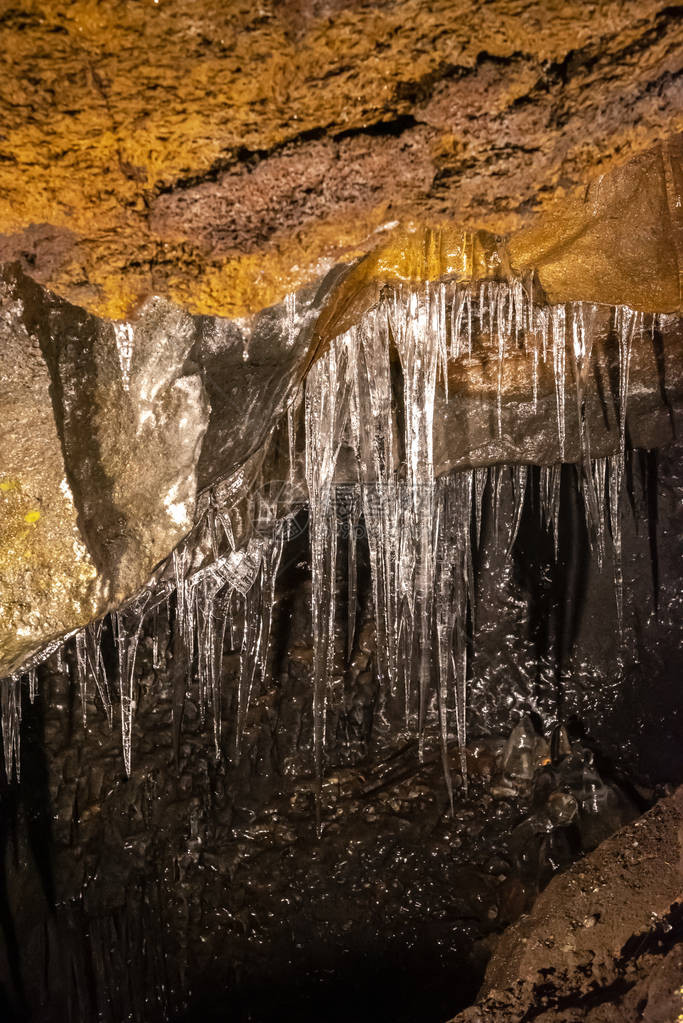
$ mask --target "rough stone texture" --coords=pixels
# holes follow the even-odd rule
[[[185,366],[194,338],[192,319],[162,300],[150,300],[133,325],[117,325],[99,319],[50,295],[19,272],[3,278],[3,359],[2,560],[1,660],[6,670],[28,655],[37,644],[86,623],[95,615],[131,596],[193,524],[197,461],[210,410],[200,376]]]
[[[683,1010],[683,962],[680,945],[683,928],[683,790],[679,790],[639,820],[601,845],[594,853],[551,882],[535,903],[532,913],[507,930],[500,941],[488,968],[478,1004],[457,1017],[458,1023],[507,1023],[533,1019],[545,1022],[561,1018],[569,1023],[581,1020],[604,1023],[638,1019],[653,1023],[667,1023],[678,1018]]]
[[[49,0],[19,0],[0,14],[0,117],[0,253],[22,259],[27,269],[62,295],[101,314],[122,316],[149,293],[162,294],[197,312],[239,315],[266,307],[321,274],[324,265],[370,250],[386,225],[444,221],[506,233],[584,188],[586,183],[681,128],[681,33],[679,11],[662,0],[601,3],[451,0],[260,3],[170,0],[106,4],[83,0],[56,5]]]
[[[0,371],[0,404],[2,408],[2,428],[0,432],[0,494],[1,514],[0,575],[2,579],[0,659],[5,668],[57,633],[70,631],[76,622],[89,620],[102,603],[97,569],[80,532],[77,513],[68,479],[59,431],[52,406],[50,374],[38,342],[23,320],[24,307],[11,279],[3,278],[0,284],[0,343],[3,355]]]

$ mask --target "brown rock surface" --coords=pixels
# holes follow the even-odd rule
[[[406,0],[242,4],[203,0],[105,4],[83,0],[57,5],[45,0],[21,0],[0,12],[0,115],[0,255],[23,260],[26,269],[61,294],[101,314],[123,316],[142,296],[163,294],[194,311],[236,315],[262,308],[319,275],[324,266],[375,247],[380,229],[417,220],[507,232],[583,189],[585,183],[681,127],[681,23],[676,11],[662,0],[594,5],[496,0],[492,3]]]
[[[504,933],[489,964],[478,1004],[457,1016],[457,1023],[509,1023],[532,1020],[590,1021],[594,1023],[619,1023],[639,1019],[659,1023],[676,1020],[683,1009],[683,964],[680,947],[683,889],[683,791],[679,789],[644,816],[603,843],[595,852],[552,881],[533,906],[533,911]]]

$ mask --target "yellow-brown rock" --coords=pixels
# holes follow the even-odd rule
[[[496,0],[492,3],[408,0],[227,3],[216,0],[141,0],[137,2],[18,0],[0,14],[0,116],[0,259],[19,258],[30,272],[57,292],[97,313],[121,317],[150,292],[168,296],[190,310],[234,316],[265,307],[316,276],[330,264],[372,250],[387,232],[414,223],[455,223],[466,229],[509,233],[564,197],[580,195],[586,183],[683,126],[679,79],[683,34],[677,13],[662,0],[597,4]]]

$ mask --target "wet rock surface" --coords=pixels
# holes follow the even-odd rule
[[[160,298],[150,299],[125,323],[101,318],[48,292],[14,265],[4,270],[3,317],[5,336],[2,400],[8,424],[2,469],[4,605],[0,615],[1,671],[9,674],[41,646],[132,597],[194,523],[197,494],[228,478],[232,504],[271,481],[289,479],[296,498],[304,491],[301,465],[294,471],[282,456],[283,428],[301,434],[301,415],[292,417],[297,390],[311,366],[340,335],[394,303],[412,309],[416,294],[442,303],[443,376],[434,407],[435,471],[513,461],[542,464],[608,455],[621,445],[621,382],[625,380],[630,404],[627,428],[631,447],[655,448],[673,439],[680,391],[681,138],[671,138],[590,187],[582,199],[564,203],[560,214],[506,239],[449,228],[406,232],[354,265],[340,265],[281,303],[241,320],[192,315]],[[626,363],[611,302],[638,310]],[[53,559],[60,567],[48,588],[43,566]],[[591,433],[592,452],[583,449],[582,414]],[[579,368],[585,329],[590,334],[586,368]],[[395,373],[396,420],[400,419],[401,378]],[[241,546],[249,533],[243,520],[234,538]],[[74,551],[73,573],[63,562]],[[290,461],[298,451],[287,439]]]
[[[511,562],[501,557],[514,511],[511,488],[502,487],[497,542],[492,506],[484,507],[484,541],[477,581],[477,642],[473,665],[467,795],[459,782],[457,748],[452,749],[456,815],[451,819],[433,715],[422,765],[414,738],[402,731],[402,699],[388,700],[378,684],[368,565],[361,549],[360,614],[350,662],[345,666],[344,614],[337,632],[336,679],[330,700],[321,835],[316,834],[312,741],[309,541],[304,531],[286,549],[277,594],[268,678],[257,684],[238,763],[235,756],[236,678],[240,653],[226,636],[222,756],[216,763],[208,722],[202,726],[194,685],[186,695],[177,753],[173,736],[174,680],[185,666],[174,664],[172,630],[160,619],[161,659],[156,670],[151,635],[144,639],[136,668],[133,773],[123,775],[118,725],[110,732],[100,707],[90,703],[84,730],[71,649],[62,673],[53,659],[39,671],[39,693],[33,706],[24,693],[21,783],[3,790],[5,904],[2,971],[6,1018],[54,1021],[68,1019],[204,1019],[347,1018],[444,1019],[473,1000],[498,934],[530,909],[545,884],[647,808],[667,783],[681,780],[678,680],[679,581],[675,557],[680,457],[676,449],[661,457],[657,478],[657,517],[648,516],[639,461],[633,463],[633,515],[624,516],[626,631],[623,646],[618,643],[610,567],[583,566],[583,582],[573,572],[586,538],[567,481],[557,563],[530,499]],[[665,921],[676,867],[667,872],[650,863],[647,901]],[[658,968],[646,982],[666,1000],[665,960],[645,945],[638,961]],[[632,843],[617,837],[609,848],[624,859],[619,877],[637,877]],[[577,889],[583,921],[594,914],[593,882]],[[658,546],[657,604],[650,571],[653,536]],[[676,822],[664,803],[662,814],[664,840]],[[633,928],[639,928],[641,902],[633,895]],[[109,637],[103,647],[110,667],[115,654]],[[613,873],[606,859],[601,878],[610,883]],[[657,856],[669,850],[666,839],[655,846]],[[339,586],[345,586],[342,549]],[[552,902],[563,914],[566,898]]]
[[[320,340],[328,305],[346,284],[343,267],[286,303],[243,322],[191,316],[160,299],[150,300],[130,324],[101,320],[44,291],[14,267],[5,274],[4,322],[7,335],[3,391],[8,429],[2,455],[2,580],[4,601],[0,613],[0,669],[7,675],[43,646],[131,598],[215,502],[231,518],[230,543],[242,548],[253,530],[254,499],[267,494],[280,516],[307,500],[304,410],[301,385],[315,356],[326,355]],[[378,307],[366,315],[370,330],[395,302],[400,310],[417,299],[443,305],[444,376],[435,388],[432,437],[436,477],[457,469],[507,462],[548,465],[613,455],[627,438],[629,447],[655,449],[674,438],[682,387],[681,318],[628,313],[628,323],[607,306],[533,304],[539,283],[528,281],[423,285],[421,289],[384,289]],[[348,437],[334,475],[337,483],[355,483],[360,470]],[[398,431],[403,418],[402,375],[393,365],[392,419]],[[627,419],[622,418],[622,379],[627,390]],[[588,343],[584,369],[577,354]],[[51,563],[50,585],[40,566]],[[62,515],[63,501],[71,502],[69,516]],[[405,454],[399,446],[396,467]]]

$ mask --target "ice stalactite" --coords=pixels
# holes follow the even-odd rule
[[[288,521],[275,522],[272,539],[263,546],[259,569],[256,580],[243,595],[243,629],[240,653],[240,667],[238,683],[238,704],[236,728],[236,758],[240,756],[242,740],[245,729],[256,677],[265,679],[266,675],[277,575],[288,531]]]
[[[508,544],[508,556],[511,552],[518,534],[522,518],[526,494],[528,474],[528,466],[522,463],[514,464],[512,471],[514,499],[514,511],[512,528],[510,538]]]
[[[417,628],[417,662],[419,666],[418,730],[422,749],[431,663],[431,623],[433,608],[435,573],[434,533],[435,515],[435,485],[433,455],[433,428],[434,406],[439,357],[444,346],[445,325],[440,316],[440,304],[429,288],[424,295],[410,293],[408,300],[394,305],[392,321],[394,339],[401,363],[404,385],[404,444],[406,467],[405,520],[401,528],[413,538],[413,549],[408,552],[409,575],[402,571],[401,591],[412,605],[411,616]]]
[[[361,499],[360,488],[355,486],[346,489],[347,506],[346,510],[347,516],[347,638],[346,651],[347,661],[351,660],[356,630],[358,576],[357,555],[361,509]]]
[[[393,686],[396,682],[398,637],[395,629],[398,603],[399,523],[398,489],[395,474],[397,454],[394,450],[391,367],[385,355],[389,345],[387,316],[373,315],[343,339],[347,362],[350,387],[349,396],[350,434],[359,464],[360,492],[370,555],[373,593],[376,616],[378,671],[380,678]]]
[[[327,696],[334,655],[335,593],[337,543],[337,511],[333,483],[334,475],[348,417],[349,401],[349,377],[346,345],[342,342],[332,345],[328,354],[314,364],[309,373],[305,394],[306,476],[309,494],[309,527],[311,551],[313,655],[313,717],[315,766],[318,777],[322,777],[326,722]]]
[[[91,695],[93,683],[111,728],[113,719],[113,708],[107,675],[102,652],[102,640],[103,620],[98,620],[91,623],[78,633],[75,638],[76,668],[76,677],[78,682],[81,702],[81,709],[84,727],[87,719],[87,705]]]
[[[21,720],[21,681],[20,676],[15,674],[0,680],[0,709],[2,725],[4,760],[6,778],[10,779],[14,770],[16,780],[20,781],[20,742]]]
[[[132,756],[132,726],[135,703],[135,665],[138,645],[146,607],[149,601],[150,595],[148,591],[144,592],[113,615],[115,641],[118,659],[123,756],[126,773],[130,776]]]
[[[633,337],[639,322],[642,330],[643,316],[626,307],[621,306],[614,309],[614,329],[617,337],[619,366],[619,396],[618,401],[619,447],[618,455],[612,455],[607,460],[607,471],[609,490],[610,528],[612,539],[614,583],[619,632],[623,634],[623,578],[622,555],[621,516],[620,500],[623,484],[625,461],[627,399]]]
[[[591,464],[595,497],[596,512],[595,525],[598,566],[602,570],[605,554],[606,532],[606,479],[607,459],[603,457],[594,459]]]
[[[31,704],[34,704],[38,690],[37,668],[33,667],[27,673],[28,677],[29,699]]]
[[[566,436],[565,425],[565,375],[566,353],[566,311],[563,304],[552,308],[552,334],[553,356],[557,413],[557,424],[560,460],[564,461]]]
[[[476,530],[476,536],[477,546],[481,541],[481,535],[483,512],[483,500],[484,494],[488,480],[488,469],[485,467],[477,467],[474,471],[475,514]]]
[[[600,318],[598,307],[580,303],[549,307],[534,302],[533,280],[468,284],[401,285],[386,293],[356,326],[334,339],[314,363],[286,413],[287,491],[299,486],[298,411],[303,402],[305,483],[308,487],[312,585],[313,670],[312,681],[314,765],[319,781],[324,773],[328,693],[335,670],[336,595],[339,530],[346,529],[346,661],[351,659],[356,635],[358,540],[361,525],[367,539],[376,630],[376,672],[387,698],[404,700],[406,727],[417,731],[421,753],[435,725],[451,800],[453,796],[449,745],[457,742],[462,780],[466,786],[468,652],[475,615],[472,546],[481,544],[486,498],[491,504],[490,526],[498,533],[503,488],[512,486],[512,524],[505,548],[509,557],[517,540],[529,493],[552,536],[558,558],[563,463],[575,435],[580,439],[575,479],[584,505],[586,528],[601,567],[611,538],[618,620],[623,621],[620,500],[624,479],[630,363],[635,333],[644,329],[644,317],[622,307],[615,311],[612,329],[618,345],[618,388],[615,397],[618,450],[608,457],[594,458],[587,411]],[[157,671],[164,661],[159,635],[174,619],[181,662],[182,694],[196,687],[200,718],[211,727],[217,756],[222,753],[222,665],[225,642],[241,656],[235,688],[234,757],[239,758],[257,682],[266,678],[277,573],[289,532],[289,510],[256,497],[259,479],[250,498],[261,503],[250,540],[234,524],[231,512],[246,483],[243,471],[213,487],[193,529],[149,587],[111,616],[118,661],[124,764],[130,773],[138,646],[146,615],[153,624],[152,665]],[[532,473],[527,464],[480,466],[436,477],[433,425],[438,401],[458,402],[452,387],[458,363],[478,358],[490,361],[495,382],[495,434],[505,431],[504,389],[523,372],[534,409],[539,407],[539,382],[545,373],[557,431],[556,461]],[[102,653],[103,622],[89,624],[75,638],[75,664],[84,723],[88,704],[97,696],[111,724],[114,703]],[[20,698],[18,675],[2,681],[2,720],[6,770],[18,769]],[[133,357],[132,338],[116,335],[124,387]],[[25,669],[34,696],[36,657]],[[286,311],[292,324],[297,314],[291,298]],[[539,493],[530,493],[532,480],[538,479]],[[175,616],[168,601],[175,590]],[[340,459],[345,482],[338,486]]]
[[[444,771],[452,805],[453,798],[448,759],[448,712],[450,704],[455,713],[461,772],[465,788],[467,784],[466,756],[467,619],[468,607],[473,607],[473,573],[471,557],[471,537],[473,482],[473,472],[469,470],[441,478],[437,485],[437,501],[435,557],[436,569],[434,611],[435,615],[438,680],[438,709],[440,737]]]

